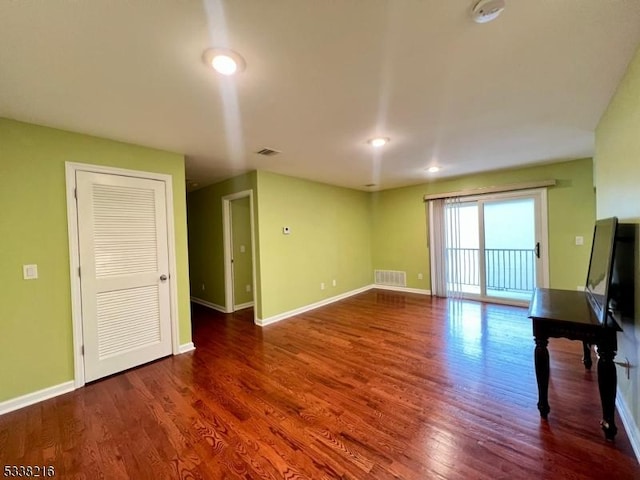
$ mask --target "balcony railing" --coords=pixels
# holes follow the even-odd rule
[[[536,283],[535,272],[535,249],[485,249],[485,270],[486,290],[506,291],[524,293],[533,292]],[[479,249],[461,248],[446,248],[447,279],[448,283],[480,287],[480,274]]]

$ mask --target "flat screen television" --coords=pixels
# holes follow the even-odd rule
[[[586,294],[595,315],[599,322],[603,324],[607,323],[610,295],[610,290],[614,260],[618,220],[615,216],[607,219],[598,220],[595,225],[589,266],[586,285]]]

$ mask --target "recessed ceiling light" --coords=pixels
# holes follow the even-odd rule
[[[387,137],[376,137],[369,140],[368,143],[372,146],[377,148],[381,147],[385,145],[389,142],[389,138]]]
[[[212,66],[215,70],[224,75],[230,75],[234,74],[237,70],[237,64],[235,60],[229,56],[225,55],[216,55],[212,60]]]
[[[441,169],[441,168],[437,166],[433,166],[431,167],[430,167],[426,170],[430,173],[436,173],[440,171]]]
[[[230,49],[216,48],[211,48],[204,51],[203,58],[204,62],[222,75],[229,76],[244,70],[246,63],[242,57],[236,52]]]

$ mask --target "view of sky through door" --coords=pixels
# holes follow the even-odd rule
[[[486,296],[493,297],[508,298],[518,300],[529,300],[536,284],[535,267],[535,202],[533,198],[520,198],[484,203],[484,222],[485,274]]]

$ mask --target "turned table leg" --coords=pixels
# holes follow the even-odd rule
[[[616,366],[615,368],[614,359],[616,352],[608,343],[599,344],[597,351],[599,357],[597,366],[599,391],[601,400],[603,418],[601,422],[601,426],[607,440],[614,440],[617,430],[615,423],[615,403],[617,379]]]
[[[535,346],[534,358],[537,384],[538,386],[538,402],[537,406],[541,417],[546,419],[550,410],[548,402],[549,364],[548,339],[549,338],[536,336],[535,340],[536,348]]]

